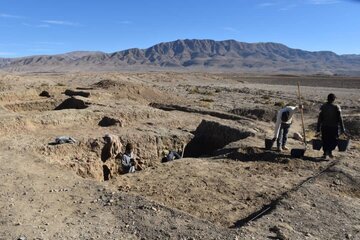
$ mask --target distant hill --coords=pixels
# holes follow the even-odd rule
[[[324,74],[337,74],[360,75],[360,55],[338,55],[329,51],[323,51],[313,52],[290,48],[282,44],[276,43],[246,43],[233,40],[220,41],[208,40],[186,40],[160,43],[146,49],[129,49],[112,53],[94,52],[73,52],[57,55],[43,55],[9,59],[0,58],[0,70],[7,71],[28,71],[32,72],[43,71],[117,71],[125,70],[132,71],[152,70],[207,71],[248,72],[264,73]]]

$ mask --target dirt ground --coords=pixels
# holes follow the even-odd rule
[[[309,76],[259,76],[239,74],[178,73],[172,72],[150,72],[146,73],[30,73],[18,74],[0,73],[0,211],[0,239],[298,239],[360,239],[360,224],[359,125],[359,97],[360,79],[341,77]],[[304,158],[292,158],[289,150],[281,153],[264,149],[264,138],[272,138],[275,113],[286,103],[297,104],[297,85],[300,81],[304,106],[305,124],[308,145]],[[342,108],[346,126],[351,137],[351,143],[347,152],[335,152],[336,158],[324,162],[321,151],[312,150],[311,143],[319,107],[330,92],[334,92]],[[117,135],[124,146],[129,142],[134,143],[136,155],[144,162],[144,170],[131,174],[121,174],[119,160],[113,157],[105,161],[101,160],[105,134]],[[289,148],[303,148],[303,143],[291,137],[295,132],[302,133],[300,114],[296,113],[289,135]],[[161,162],[164,150],[181,150],[185,146],[184,158],[166,163]],[[52,144],[58,136],[70,136],[77,140],[75,144]],[[89,97],[79,96],[70,97],[63,94],[67,89],[91,93]],[[113,119],[114,125],[98,124],[104,119]],[[48,91],[49,97],[38,96],[43,91]],[[58,110],[60,105],[66,109]]]

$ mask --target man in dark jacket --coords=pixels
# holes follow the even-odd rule
[[[328,156],[333,159],[332,151],[336,148],[337,144],[337,140],[339,135],[339,125],[341,134],[345,134],[345,130],[341,113],[341,109],[339,105],[334,104],[336,97],[333,93],[328,95],[327,102],[321,106],[320,111],[319,118],[318,116],[317,130],[318,134],[321,130],[321,134],[323,143],[323,149],[324,153],[323,157],[325,158]]]

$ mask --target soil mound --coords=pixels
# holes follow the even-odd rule
[[[42,97],[46,97],[50,98],[51,97],[49,92],[47,91],[43,91],[38,95]]]
[[[93,85],[93,86],[98,88],[107,89],[117,87],[115,88],[120,87],[124,87],[125,85],[124,83],[120,83],[113,80],[108,80],[109,79],[105,80],[102,80],[94,84]]]
[[[80,91],[75,91],[67,89],[68,90],[65,90],[64,94],[68,96],[79,96],[86,97],[86,98],[90,97],[90,92]]]
[[[68,98],[55,108],[54,110],[72,109],[84,109],[88,107],[88,104],[86,103],[82,100],[74,98]]]

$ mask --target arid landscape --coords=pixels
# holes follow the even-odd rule
[[[110,72],[98,71],[40,72],[4,70],[0,74],[0,239],[240,239],[360,239],[360,96],[360,77],[330,74],[304,75],[278,73],[272,74],[204,72],[164,71]],[[291,158],[290,151],[278,152],[264,149],[264,139],[273,137],[275,113],[286,104],[298,104],[297,82],[300,82],[303,100],[307,147],[304,158]],[[320,107],[330,92],[336,93],[338,104],[342,107],[345,125],[352,142],[346,152],[335,151],[335,158],[327,161],[321,159],[322,152],[313,150],[311,144]],[[124,148],[128,142],[134,143],[136,155],[143,161],[143,170],[130,174],[121,174],[119,158],[103,158],[104,138],[107,133],[118,136]],[[300,113],[296,112],[289,136],[289,148],[304,148],[304,143],[293,138],[294,133],[302,133]],[[165,163],[161,162],[164,150],[180,151],[184,148],[184,158]],[[77,143],[53,144],[58,136],[71,136]]]

